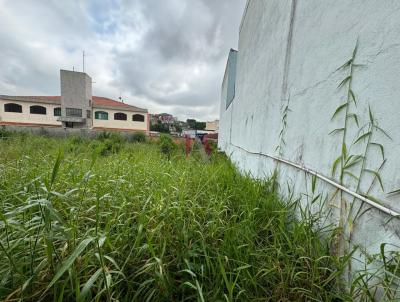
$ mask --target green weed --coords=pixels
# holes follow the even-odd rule
[[[79,152],[66,148],[71,144],[71,140],[17,135],[0,142],[0,290],[0,299],[11,301],[155,301],[342,301],[351,299],[342,290],[339,280],[347,261],[329,254],[332,229],[319,227],[316,217],[303,209],[301,220],[295,218],[300,206],[296,200],[283,201],[272,189],[272,181],[258,181],[239,174],[226,157],[215,154],[212,160],[205,162],[177,151],[166,161],[157,144],[131,144],[120,140],[118,152],[111,152],[108,157],[98,156],[91,145],[119,141],[108,136],[90,143],[72,142],[79,145]]]

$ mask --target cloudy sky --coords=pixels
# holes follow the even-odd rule
[[[151,113],[167,112],[177,115],[180,119],[192,118],[207,120],[218,118],[220,92],[220,88],[229,48],[237,48],[239,26],[246,0],[75,0],[0,0],[0,94],[19,95],[59,95],[59,68],[82,71],[82,49],[86,53],[85,70],[93,79],[93,94],[117,99],[121,95],[126,102],[141,107],[148,108]]]

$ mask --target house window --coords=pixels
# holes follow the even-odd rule
[[[120,113],[115,113],[114,116],[114,120],[122,120],[126,121],[127,119],[127,115],[124,113],[122,113],[118,112]]]
[[[86,112],[87,114],[87,118],[90,119],[91,119],[91,110],[87,110]]]
[[[134,114],[132,117],[132,121],[140,122],[144,122],[144,118],[145,119],[143,115],[139,114]]]
[[[34,105],[32,106],[30,106],[30,112],[31,114],[35,114],[46,115],[46,108],[42,106]]]
[[[82,117],[82,109],[74,108],[66,108],[66,116],[71,117]]]
[[[54,109],[54,116],[61,116],[61,107],[57,107],[55,108]]]
[[[92,102],[89,98],[89,100],[88,103],[90,108],[92,106]]]
[[[5,112],[9,112],[22,113],[22,106],[18,104],[12,103],[6,103],[8,104],[4,104],[4,110]]]
[[[95,114],[95,119],[102,120],[108,120],[108,113],[103,111],[96,111]]]

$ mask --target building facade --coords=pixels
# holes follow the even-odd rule
[[[207,131],[214,132],[218,132],[219,130],[219,120],[214,120],[216,121],[210,121],[206,122],[206,125],[205,130]]]
[[[343,232],[347,241],[341,243],[348,248],[359,246],[353,257],[351,271],[365,268],[363,260],[380,252],[381,243],[385,243],[392,248],[398,246],[400,230],[398,220],[393,218],[400,210],[399,196],[400,176],[398,172],[400,148],[400,87],[400,48],[397,42],[400,35],[400,2],[393,0],[382,1],[374,0],[326,0],[248,0],[240,28],[238,51],[231,50],[222,84],[220,114],[219,146],[241,170],[251,173],[255,178],[265,178],[278,170],[281,193],[301,198],[302,203],[322,213],[330,213],[328,221],[334,225],[343,226]],[[329,196],[326,205],[311,204],[312,196]],[[358,208],[365,213],[357,216]]]
[[[60,74],[61,84],[61,96],[12,96],[0,95],[0,125],[7,125],[39,127],[59,127],[101,130],[134,131],[149,132],[149,118],[147,110],[130,105],[104,97],[92,96],[92,80],[87,74],[78,72],[61,70]]]

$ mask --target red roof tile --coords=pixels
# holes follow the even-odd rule
[[[59,96],[14,96],[4,95],[0,95],[0,99],[6,100],[23,101],[27,101],[36,102],[34,101],[40,102],[58,104],[60,104],[61,101],[61,97]]]
[[[116,101],[108,98],[102,97],[94,96],[92,97],[93,103],[93,105],[98,106],[118,107],[123,107],[129,110],[130,109],[139,111],[143,111],[143,109],[136,107],[122,102]]]

